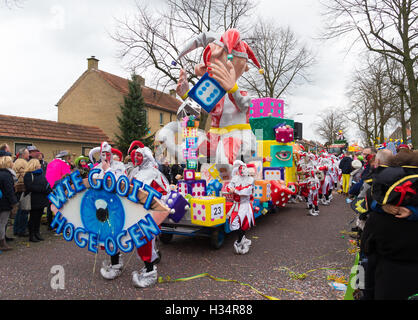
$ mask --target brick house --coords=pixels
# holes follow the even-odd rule
[[[99,146],[102,141],[111,141],[107,135],[98,127],[64,123],[54,121],[12,116],[4,115],[0,115],[0,144],[7,143],[10,147],[12,153],[15,154],[21,149],[30,145],[35,145],[44,155],[46,161],[51,161],[60,150],[68,150],[76,156],[83,154],[87,155],[92,148]]]
[[[120,113],[120,105],[122,105],[124,96],[128,93],[128,79],[123,78],[105,71],[99,70],[98,65],[99,60],[93,56],[87,59],[87,69],[64,94],[56,105],[58,108],[58,122],[72,123],[98,127],[113,141],[116,141],[116,134],[120,132],[118,124],[117,117]],[[175,90],[171,90],[170,95],[145,86],[145,80],[141,77],[142,92],[146,106],[148,122],[151,129],[151,134],[156,132],[169,122],[176,120],[176,115],[178,107],[183,103],[175,97]]]

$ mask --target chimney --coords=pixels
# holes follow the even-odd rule
[[[88,70],[93,69],[99,70],[98,69],[98,64],[99,60],[94,57],[96,56],[92,56],[89,58],[87,58],[88,62]]]
[[[170,89],[169,92],[170,96],[175,97],[176,97],[176,90],[174,89]]]

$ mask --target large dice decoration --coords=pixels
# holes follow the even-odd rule
[[[276,141],[281,143],[285,143],[292,142],[294,139],[294,129],[287,126],[282,126],[275,129],[276,135]]]
[[[192,198],[190,203],[191,211],[191,222],[194,224],[204,226],[213,226],[225,223],[226,219],[226,213],[225,204],[226,202],[224,197],[211,197],[207,196],[209,197]]]
[[[254,183],[254,199],[259,199],[260,202],[265,202],[271,200],[271,185],[270,181],[262,180],[256,180]]]
[[[182,180],[178,181],[178,192],[185,196],[188,194],[192,195],[193,197],[197,197],[206,196],[206,180]]]
[[[170,213],[168,217],[172,220],[177,223],[182,219],[186,212],[190,207],[189,202],[178,192],[172,191],[169,195],[168,199],[166,201],[167,206],[170,208]]]
[[[293,191],[276,181],[271,181],[271,199],[274,205],[278,207],[285,207],[286,203],[288,202],[290,198],[293,193]]]
[[[261,98],[257,99],[253,99],[250,106],[249,111],[249,118],[257,118],[271,116],[276,117],[283,118],[284,114],[284,101],[279,99],[267,98]]]

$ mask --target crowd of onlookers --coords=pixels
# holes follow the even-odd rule
[[[48,231],[53,230],[50,226],[53,216],[47,197],[56,183],[76,169],[80,171],[83,178],[86,178],[93,165],[88,157],[84,156],[75,157],[75,155],[65,150],[58,153],[53,160],[48,163],[44,160],[44,155],[34,146],[29,146],[18,151],[16,155],[12,155],[10,148],[7,144],[1,144],[0,149],[0,251],[7,251],[13,248],[9,245],[14,239],[12,235],[8,237],[6,233],[8,225],[13,221],[13,235],[19,237],[27,237],[30,242],[36,242],[43,241],[40,231],[42,216],[46,213],[46,222]],[[170,184],[176,184],[182,176],[184,167],[177,164],[171,165],[163,159],[163,163],[159,165],[159,169],[166,177]],[[128,172],[131,162],[129,155],[121,160],[116,153],[113,158],[118,161],[123,161]]]
[[[389,299],[393,300],[414,299],[418,298],[418,150],[413,151],[408,147],[403,145],[394,152],[386,148],[378,150],[371,148],[364,149],[362,153],[353,157],[348,154],[341,160],[340,167],[348,183],[343,190],[347,197],[347,202],[357,214],[356,225],[352,230],[360,248],[359,257],[359,265],[364,269],[358,274],[359,286],[355,293],[355,299],[374,300]]]

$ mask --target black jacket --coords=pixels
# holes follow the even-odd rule
[[[397,218],[390,214],[372,211],[367,219],[361,240],[361,251],[368,257],[369,261],[367,268],[368,274],[366,280],[374,284],[374,295],[375,299],[405,300],[412,295],[418,293],[418,221],[412,221],[401,218]],[[369,262],[373,261],[373,265]]]
[[[350,174],[353,170],[351,163],[353,162],[352,158],[345,156],[340,162],[339,167],[342,171],[342,174]]]
[[[42,209],[49,205],[49,201],[47,197],[52,190],[43,173],[43,170],[39,169],[31,172],[26,173],[24,177],[24,183],[26,188],[26,192],[31,192],[31,209]]]
[[[1,194],[0,203],[0,212],[3,211],[7,211],[11,210],[13,205],[15,205],[18,201],[18,200],[15,194],[14,183],[13,177],[11,172],[7,169],[0,169],[0,189],[2,196]]]

